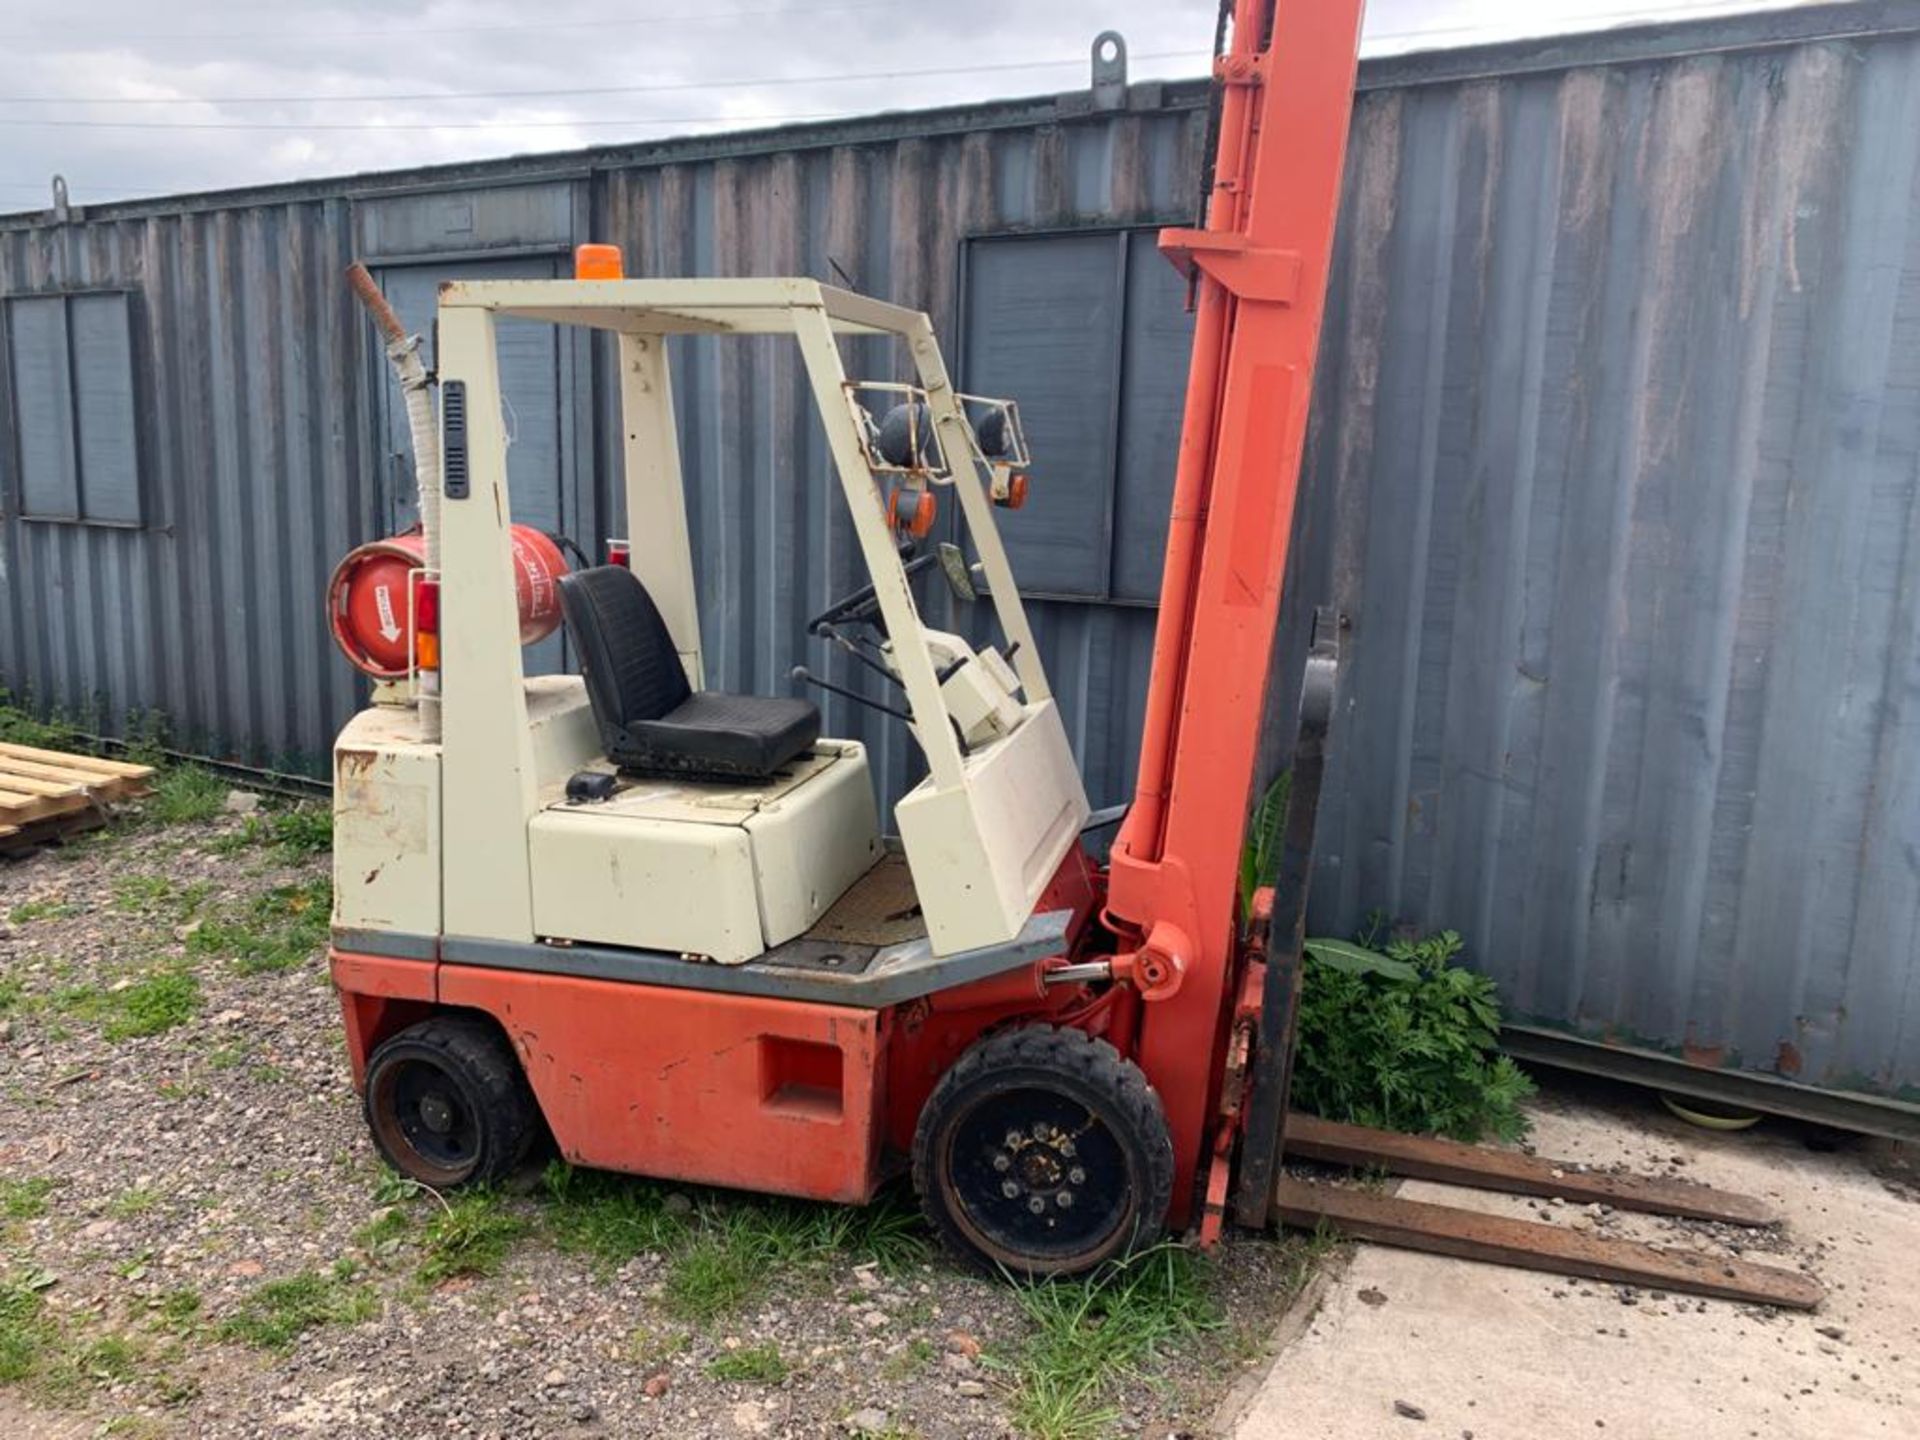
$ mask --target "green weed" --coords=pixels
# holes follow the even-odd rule
[[[55,1180],[43,1177],[31,1177],[23,1179],[0,1179],[0,1218],[22,1220],[38,1218],[45,1214],[47,1198],[59,1183]]]
[[[25,985],[16,977],[0,976],[0,1017],[6,1016],[19,1007],[25,996]]]
[[[777,1346],[770,1343],[723,1352],[707,1366],[707,1374],[716,1380],[767,1385],[777,1385],[786,1379],[790,1371]]]
[[[417,1273],[421,1281],[431,1284],[459,1276],[491,1275],[498,1269],[511,1247],[527,1230],[526,1220],[511,1211],[497,1192],[470,1189],[457,1195],[428,1223],[423,1240],[423,1259]]]
[[[285,971],[303,963],[328,942],[332,897],[331,882],[323,879],[280,886],[201,924],[188,940],[188,952],[225,957],[241,975]]]
[[[357,1324],[375,1315],[380,1303],[371,1288],[357,1280],[354,1265],[343,1260],[326,1273],[309,1271],[261,1285],[218,1329],[219,1337],[267,1349],[284,1349],[308,1329],[334,1324]]]
[[[1459,936],[1451,931],[1424,938],[1395,937],[1376,949],[1367,936],[1360,945],[1331,939],[1308,941],[1293,1089],[1295,1104],[1322,1117],[1388,1130],[1440,1134],[1471,1142],[1490,1134],[1510,1141],[1524,1133],[1527,1121],[1519,1104],[1535,1090],[1531,1080],[1507,1057],[1497,1054],[1501,1012],[1492,980],[1453,965],[1462,948]]]
[[[199,823],[211,820],[222,812],[228,788],[227,783],[203,767],[187,764],[164,766],[155,776],[151,792],[144,803],[144,813],[149,820],[160,825]]]
[[[1112,1397],[1116,1385],[1145,1375],[1175,1345],[1218,1330],[1224,1323],[1209,1290],[1206,1263],[1189,1250],[1164,1244],[1084,1279],[1043,1281],[1019,1287],[1017,1296],[1032,1331],[1011,1364],[1013,1391],[1008,1408],[1017,1430],[1037,1440],[1088,1440],[1106,1433],[1120,1415]]]

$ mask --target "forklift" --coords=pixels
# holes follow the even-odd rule
[[[908,1172],[932,1228],[961,1256],[1026,1277],[1085,1272],[1174,1232],[1270,1222],[1304,885],[1275,913],[1270,891],[1243,914],[1236,893],[1335,225],[1363,2],[1238,1],[1215,69],[1218,141],[1200,227],[1164,231],[1160,246],[1191,282],[1196,325],[1137,786],[1103,865],[1094,859],[1090,805],[996,524],[1025,498],[1030,462],[1016,404],[955,391],[927,315],[802,278],[628,279],[612,247],[581,246],[573,279],[446,283],[439,293],[435,376],[365,273],[357,270],[413,413],[422,530],[356,550],[337,570],[329,606],[336,638],[376,685],[334,747],[335,905],[329,961],[375,1146],[400,1173],[436,1188],[500,1180],[545,1132],[571,1164],[856,1205]],[[809,634],[877,676],[887,713],[911,732],[927,771],[882,825],[864,747],[824,734],[807,698],[719,694],[707,687],[665,340],[675,335],[788,337],[798,347],[868,582],[812,619]],[[512,522],[496,327],[508,318],[601,330],[615,337],[630,537],[589,567]],[[927,627],[916,591],[932,582],[990,610],[994,644]],[[887,338],[910,382],[849,379],[840,341]],[[520,649],[563,623],[582,675],[526,675]],[[1331,658],[1316,654],[1306,748],[1324,728]],[[1313,787],[1295,780],[1293,850],[1310,834]],[[967,546],[924,544],[942,509],[958,516]]]

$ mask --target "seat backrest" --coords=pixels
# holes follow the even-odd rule
[[[609,746],[634,722],[659,719],[687,700],[691,692],[685,672],[667,627],[640,579],[623,566],[602,566],[567,574],[558,583],[566,629],[579,657],[595,719]]]

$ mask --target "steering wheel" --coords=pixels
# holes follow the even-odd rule
[[[808,633],[817,636],[838,625],[878,621],[880,611],[876,586],[871,582],[831,605],[807,622]],[[902,572],[909,578],[937,563],[940,555],[930,551],[905,561]],[[878,626],[884,632],[884,623]]]

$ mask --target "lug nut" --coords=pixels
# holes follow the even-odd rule
[[[1086,1173],[1082,1167],[1075,1166],[1069,1171],[1068,1178],[1071,1184],[1076,1186],[1086,1183]]]
[[[1063,1190],[1056,1195],[1055,1200],[1056,1205],[1062,1209],[1071,1208],[1074,1202],[1074,1197],[1071,1191]]]
[[[1020,1193],[1021,1188],[1016,1181],[1009,1179],[1002,1183],[1001,1190],[1004,1197],[1010,1199],[1016,1198]]]
[[[992,1166],[996,1173],[1006,1173],[1012,1166],[1012,1158],[1004,1152],[996,1152],[992,1160]]]
[[[1030,1198],[1028,1202],[1028,1208],[1032,1214],[1038,1215],[1044,1212],[1045,1202],[1043,1198],[1037,1195]]]
[[[1070,1159],[1074,1157],[1077,1152],[1072,1138],[1063,1136],[1060,1140],[1057,1148],[1062,1156]]]
[[[1025,1137],[1018,1129],[1007,1131],[1004,1142],[1009,1149],[1018,1149]]]

